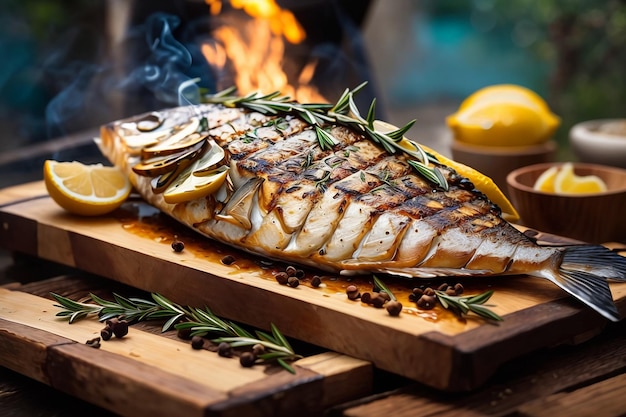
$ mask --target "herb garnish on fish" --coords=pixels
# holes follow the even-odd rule
[[[374,142],[380,144],[387,152],[394,154],[399,150],[414,158],[407,161],[417,172],[431,182],[448,191],[448,183],[437,167],[430,165],[438,162],[436,158],[426,152],[415,142],[404,140],[404,144],[409,143],[410,149],[403,147],[399,143],[404,139],[404,135],[414,125],[414,119],[402,127],[385,133],[375,127],[375,114],[376,98],[371,102],[366,119],[361,116],[353,98],[368,82],[364,82],[352,90],[346,89],[334,105],[323,103],[299,103],[291,100],[290,96],[284,96],[277,92],[266,94],[255,92],[242,97],[234,95],[237,87],[232,87],[211,95],[204,95],[203,103],[221,104],[227,107],[241,107],[256,111],[263,114],[276,114],[294,112],[310,124],[314,125],[320,148],[326,151],[340,142],[322,127],[326,124],[331,123],[357,129]]]

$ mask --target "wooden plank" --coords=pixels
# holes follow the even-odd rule
[[[0,232],[0,245],[28,253],[98,274],[146,291],[159,292],[181,304],[208,305],[218,315],[262,328],[273,322],[288,336],[371,362],[379,368],[446,390],[470,390],[480,385],[505,362],[539,348],[597,333],[606,322],[603,318],[569,298],[559,289],[547,281],[522,276],[490,279],[472,279],[464,281],[467,291],[473,293],[489,288],[496,290],[491,302],[495,311],[506,319],[498,326],[486,325],[479,320],[460,320],[446,311],[420,312],[407,298],[415,282],[396,280],[389,283],[396,296],[406,307],[400,317],[391,317],[386,312],[345,298],[345,286],[357,283],[363,292],[372,289],[366,278],[325,278],[326,288],[312,288],[310,278],[316,271],[309,271],[299,288],[278,285],[272,275],[279,266],[269,269],[260,264],[256,258],[202,239],[161,216],[147,216],[154,223],[144,224],[135,214],[149,209],[145,203],[131,200],[116,215],[94,218],[83,218],[67,214],[46,197],[4,206],[0,212],[5,229]],[[619,309],[626,311],[626,284],[612,284],[613,294]],[[182,253],[175,253],[169,245],[175,236],[184,237],[186,247]],[[232,254],[236,261],[228,266],[219,261],[226,254]],[[29,184],[29,192],[42,192],[41,186]],[[16,230],[29,237],[19,244]],[[432,362],[424,362],[423,357],[432,358]]]
[[[626,411],[626,373],[576,390],[572,392],[555,394],[519,407],[519,415],[530,417],[550,417],[561,414],[566,409],[568,417],[583,417],[592,415],[596,417],[622,417]]]
[[[152,415],[156,416],[187,415],[243,415],[247,416],[274,415],[293,415],[296,410],[302,415],[318,415],[324,407],[370,393],[372,386],[372,369],[369,363],[333,353],[312,356],[300,363],[294,362],[295,376],[276,366],[243,368],[235,358],[221,358],[214,351],[190,349],[189,342],[133,328],[125,338],[102,342],[100,349],[89,348],[84,342],[98,335],[103,325],[95,320],[82,320],[71,325],[55,316],[54,301],[23,292],[0,289],[0,360],[0,364],[52,386],[57,389],[122,415]],[[343,389],[343,383],[349,383],[349,389]],[[49,280],[57,284],[65,280]]]
[[[417,415],[435,417],[451,417],[462,415],[501,416],[515,415],[530,416],[578,415],[610,416],[623,415],[626,403],[623,388],[626,371],[626,323],[610,324],[608,329],[596,338],[581,345],[564,345],[539,351],[531,356],[526,356],[513,361],[502,367],[486,385],[469,394],[445,393],[432,390],[417,384],[338,406],[326,414],[333,417],[343,416],[375,417],[392,411],[395,417],[405,417]]]

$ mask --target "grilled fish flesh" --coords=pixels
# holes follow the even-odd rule
[[[208,237],[258,255],[344,274],[380,273],[412,278],[428,278],[448,276],[491,276],[523,274],[547,279],[610,320],[620,320],[607,280],[626,281],[626,259],[600,245],[579,245],[556,247],[539,245],[504,220],[498,208],[465,177],[420,151],[418,146],[404,139],[400,143],[412,146],[407,152],[399,152],[375,128],[358,114],[350,97],[350,109],[341,113],[341,109],[293,107],[284,98],[265,97],[238,102],[233,100],[178,107],[145,114],[103,125],[98,143],[104,155],[128,174],[133,185],[145,200],[180,222]]]

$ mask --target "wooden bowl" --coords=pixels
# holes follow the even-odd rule
[[[597,175],[607,184],[607,191],[603,193],[578,195],[560,195],[533,190],[533,186],[538,177],[551,166],[563,164],[561,163],[544,163],[523,167],[512,171],[507,177],[508,190],[511,201],[520,214],[522,225],[541,231],[592,243],[626,242],[626,170],[602,165],[582,163],[574,163],[574,172],[578,175]]]
[[[554,161],[557,147],[556,142],[552,140],[540,144],[527,146],[498,147],[473,145],[454,140],[451,145],[451,152],[454,160],[469,166],[479,171],[492,179],[501,190],[508,195],[507,189],[506,176],[513,170],[522,167],[534,164]]]

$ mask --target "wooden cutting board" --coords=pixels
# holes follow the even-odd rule
[[[544,280],[523,276],[464,280],[465,294],[475,294],[492,288],[495,292],[490,302],[494,311],[504,317],[503,323],[492,324],[471,318],[463,320],[442,309],[420,311],[407,299],[412,287],[424,283],[393,280],[387,284],[405,307],[400,317],[392,317],[385,311],[346,298],[345,287],[355,283],[362,292],[371,291],[371,283],[365,278],[348,279],[335,276],[323,276],[323,288],[315,288],[309,283],[316,271],[309,271],[297,288],[279,285],[272,275],[285,265],[269,266],[260,259],[200,238],[161,215],[141,215],[150,212],[148,206],[139,200],[127,202],[124,207],[113,215],[95,218],[82,218],[65,213],[47,195],[43,183],[37,182],[3,190],[0,196],[0,245],[97,274],[146,291],[158,292],[181,304],[210,307],[217,315],[264,329],[273,323],[288,336],[371,362],[378,367],[440,389],[454,391],[473,389],[485,382],[500,365],[514,358],[544,347],[581,340],[599,332],[607,321],[564,294],[561,290]],[[611,284],[614,298],[623,317],[626,310],[626,284]],[[171,249],[171,242],[176,237],[186,242],[185,250],[178,254]],[[226,265],[221,260],[229,254],[235,261]]]

